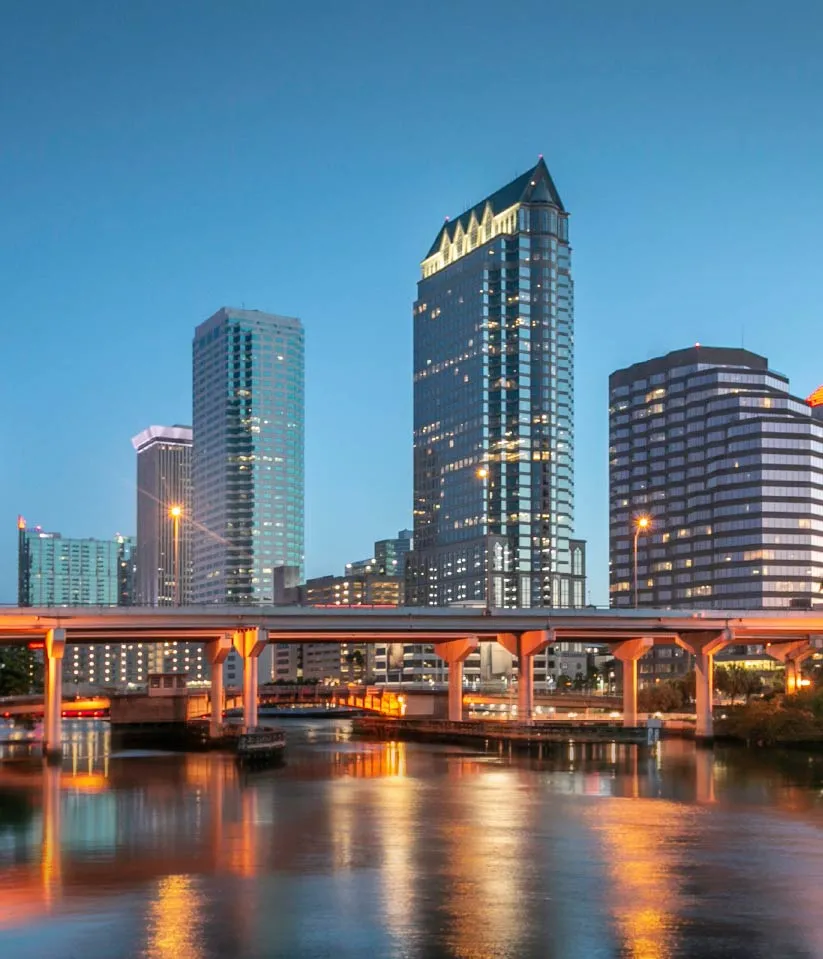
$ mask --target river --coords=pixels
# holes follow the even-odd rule
[[[559,754],[544,760],[472,753],[455,747],[352,741],[348,722],[296,721],[287,722],[289,763],[280,769],[240,774],[225,755],[112,754],[105,723],[68,723],[69,741],[63,770],[0,765],[0,956],[12,959],[235,959],[299,959],[305,957],[518,959],[823,958],[823,759],[801,754],[753,755],[742,750],[695,750],[691,744],[670,740],[638,755],[635,747],[562,747]]]

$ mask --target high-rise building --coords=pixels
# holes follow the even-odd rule
[[[274,600],[274,567],[282,566],[304,567],[304,337],[301,320],[250,310],[222,308],[195,330],[193,346],[193,602],[248,605],[271,604]],[[241,661],[234,651],[225,661],[226,684],[233,686],[241,681]],[[274,679],[274,656],[269,646],[259,662],[260,683]]]
[[[441,228],[423,261],[414,313],[414,548],[409,557],[411,602],[421,606],[480,600],[495,606],[567,606],[584,604],[583,574],[575,569],[573,535],[573,299],[567,214],[542,157],[533,168]]]
[[[399,531],[396,539],[386,539],[375,542],[375,556],[376,572],[382,576],[397,576],[405,579],[406,563],[413,541],[413,534],[411,530],[404,529]]]
[[[573,295],[567,213],[542,157],[533,168],[440,228],[423,260],[414,312],[414,546],[407,563],[407,602],[417,605],[481,604],[495,606],[582,606],[585,593],[585,546],[573,537]],[[535,661],[535,679],[546,679],[547,656]],[[421,679],[433,656],[421,649]]]
[[[131,440],[137,455],[137,601],[139,605],[156,606],[190,605],[191,601],[191,522],[192,497],[191,476],[192,429],[184,426],[150,426]]]
[[[196,604],[215,603],[250,605],[273,602],[273,569],[277,566],[303,566],[304,543],[304,334],[300,320],[249,310],[222,308],[196,329],[193,346],[193,600]]]
[[[639,605],[661,607],[770,608],[808,606],[823,597],[823,409],[790,394],[788,378],[770,368],[766,358],[745,350],[696,346],[617,370],[610,377],[610,590],[613,606]],[[677,672],[679,663],[654,663],[655,672]],[[654,658],[683,659],[676,651],[661,648]],[[640,517],[648,517],[647,531],[637,527]]]
[[[24,519],[18,516],[18,605],[26,607],[46,606],[55,607],[131,605],[134,584],[133,538],[118,535],[110,540],[64,538],[60,533],[44,531],[40,526],[28,527]],[[93,645],[71,644],[65,649],[64,684],[78,686],[122,686],[145,681],[148,664],[148,645],[140,643],[120,645]]]
[[[137,541],[136,551],[137,581],[136,598],[138,604],[150,606],[186,606],[192,601],[192,570],[191,555],[192,485],[191,480],[192,428],[178,426],[150,426],[131,440],[137,455]],[[183,643],[173,640],[151,644],[151,672],[186,672],[191,680],[205,680],[209,672],[202,643]]]

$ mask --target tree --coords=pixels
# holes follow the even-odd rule
[[[42,664],[38,662],[32,653],[26,647],[7,647],[0,650],[0,696],[7,696],[24,695],[42,689]]]

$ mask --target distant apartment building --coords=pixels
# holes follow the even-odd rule
[[[193,574],[192,600],[195,604],[270,605],[273,601],[273,570],[280,565],[302,568],[304,547],[304,333],[300,320],[253,310],[222,308],[195,330],[193,345],[193,515],[192,528]],[[241,676],[240,658],[233,652],[226,661],[226,682],[238,686]],[[273,657],[268,649],[260,662],[260,682],[273,678]]]
[[[131,439],[137,458],[137,534],[136,538],[137,576],[136,600],[139,605],[157,607],[190,605],[192,600],[192,569],[191,546],[192,516],[192,483],[191,479],[192,431],[191,427],[152,425]],[[191,681],[208,679],[209,669],[201,643],[182,643],[174,640],[151,644],[151,672],[185,672]]]
[[[119,534],[110,540],[64,538],[60,533],[44,531],[40,526],[28,527],[23,517],[18,517],[18,605],[26,607],[55,607],[131,605],[135,585],[134,539]],[[148,644],[134,643],[121,645],[93,645],[71,644],[67,646],[64,659],[64,684],[70,686],[112,687],[144,682],[149,668]]]
[[[790,394],[788,378],[770,368],[766,358],[745,350],[696,346],[617,370],[610,376],[610,596],[613,607],[631,607],[636,601],[640,606],[742,609],[808,607],[823,597],[823,409]],[[679,649],[657,646],[654,655],[641,662],[641,676],[663,676],[685,671],[689,661]],[[648,517],[648,530],[638,532],[638,519]],[[635,542],[638,573],[634,578]]]

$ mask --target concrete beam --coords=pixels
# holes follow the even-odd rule
[[[637,696],[638,684],[637,661],[653,647],[653,641],[651,637],[642,637],[620,641],[612,647],[613,656],[622,663],[623,703],[623,727],[632,727],[637,726]]]
[[[436,654],[448,664],[449,668],[448,713],[449,720],[458,722],[463,720],[463,664],[470,654],[478,648],[478,640],[476,636],[472,636],[435,644],[434,649]]]
[[[259,656],[266,647],[268,640],[267,630],[257,627],[235,631],[232,638],[234,647],[243,659],[243,725],[244,731],[249,731],[258,725],[258,674]]]
[[[518,660],[518,722],[529,722],[533,719],[534,701],[534,656],[555,641],[552,630],[533,630],[520,633],[498,633],[498,643]]]
[[[721,631],[708,631],[691,633],[677,638],[677,644],[695,657],[696,696],[696,725],[695,734],[698,742],[711,742],[713,738],[713,656],[734,640],[733,631],[726,629]]]
[[[210,705],[210,724],[209,733],[211,738],[219,738],[222,734],[222,724],[225,698],[224,687],[223,664],[233,646],[233,635],[229,633],[224,633],[205,644],[206,657],[211,666]]]
[[[44,643],[45,661],[44,720],[44,728],[43,751],[47,761],[59,761],[62,754],[62,669],[66,638],[66,631],[62,628],[54,628],[46,631]]]

